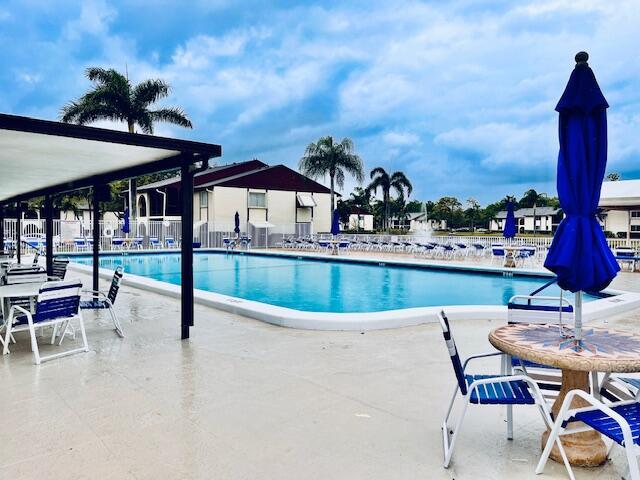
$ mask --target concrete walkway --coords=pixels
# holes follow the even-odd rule
[[[566,478],[564,467],[550,462],[544,476],[534,477],[543,426],[534,407],[517,408],[515,441],[507,441],[504,410],[497,407],[471,408],[450,470],[441,469],[441,420],[455,381],[438,324],[371,332],[328,332],[288,330],[204,307],[196,307],[196,323],[191,340],[180,342],[178,301],[125,287],[116,305],[128,337],[120,340],[111,329],[107,315],[86,314],[91,352],[34,367],[27,338],[21,333],[11,354],[0,359],[0,402],[4,415],[1,430],[4,434],[0,456],[0,479],[324,479],[463,479]],[[486,334],[500,322],[489,320],[456,322],[452,328],[463,356],[490,350]],[[620,451],[614,448],[611,462],[599,469],[576,469],[578,479],[620,479],[625,463]],[[640,312],[610,322],[617,327],[640,331]],[[614,286],[640,291],[640,275],[623,274]],[[498,371],[499,365],[495,359],[480,364],[478,371]]]

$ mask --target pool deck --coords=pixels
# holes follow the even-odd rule
[[[442,470],[440,423],[455,380],[438,324],[362,333],[295,330],[279,327],[197,304],[191,340],[179,342],[179,301],[160,295],[125,286],[115,304],[128,337],[120,340],[112,330],[106,314],[86,314],[91,352],[35,366],[23,333],[9,355],[0,359],[0,400],[5,408],[3,447],[0,451],[0,477],[14,480],[39,478],[60,479],[334,479],[566,479],[565,468],[550,461],[544,476],[532,474],[539,452],[539,439],[543,428],[535,408],[516,409],[515,439],[507,442],[504,410],[498,407],[471,408],[450,469]],[[490,350],[486,334],[502,321],[490,319],[454,321],[452,329],[463,356]],[[598,470],[575,469],[578,479],[617,479],[624,473],[625,460],[619,449],[613,449],[612,460]],[[640,333],[640,310],[609,320],[609,325]],[[640,292],[640,275],[623,273],[613,282],[615,288]],[[488,359],[477,371],[497,371],[498,364]],[[89,285],[90,277],[73,273]]]

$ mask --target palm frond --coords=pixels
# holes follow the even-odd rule
[[[404,195],[405,188],[407,192],[407,196],[410,196],[412,189],[412,184],[403,172],[397,171],[391,175],[390,182],[391,186],[397,191],[399,195]]]
[[[345,175],[344,171],[341,167],[336,167],[335,172],[335,183],[338,188],[341,189],[344,187]]]
[[[377,167],[373,169],[372,169],[370,173],[370,178],[372,179],[377,176],[385,177],[389,176],[385,169],[381,167]]]
[[[183,110],[177,107],[169,107],[161,109],[147,112],[152,122],[159,121],[165,122],[188,128],[193,128],[193,126]]]
[[[105,85],[117,83],[129,83],[126,77],[120,73],[113,69],[106,69],[99,67],[90,67],[86,69],[85,74],[90,81]]]
[[[148,106],[163,98],[167,97],[170,91],[170,85],[159,79],[149,79],[138,84],[134,87],[131,94],[133,103],[142,106]]]

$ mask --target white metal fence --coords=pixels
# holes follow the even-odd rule
[[[122,231],[123,222],[111,221],[100,221],[100,247],[104,251],[126,248],[130,248],[136,238],[142,248],[151,248],[158,245],[164,248],[178,248],[181,242],[181,221],[139,221],[130,223],[130,230],[127,234]],[[284,239],[307,238],[324,239],[331,238],[330,234],[314,234],[309,223],[272,225],[268,228],[257,227],[249,223],[241,226],[240,236],[251,238],[251,248],[272,248],[281,246]],[[360,240],[384,242],[398,241],[420,243],[430,241],[449,244],[462,243],[469,245],[476,243],[488,246],[492,243],[505,242],[502,236],[441,236],[427,237],[423,235],[345,234],[339,238],[356,241]],[[82,240],[90,240],[92,236],[92,223],[78,220],[53,220],[54,252],[72,252],[80,250],[89,250],[88,246],[78,247]],[[223,248],[224,238],[237,238],[233,223],[195,222],[193,243],[203,248]],[[30,219],[21,221],[21,235],[24,249],[44,248],[45,221],[41,219]],[[16,237],[16,220],[4,219],[5,244],[13,245]],[[617,239],[606,239],[612,249],[627,245],[640,250],[640,239]],[[539,247],[549,247],[553,238],[542,237],[525,237],[517,240]],[[125,247],[119,246],[119,239],[125,239]]]

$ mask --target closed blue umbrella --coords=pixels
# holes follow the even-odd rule
[[[234,231],[239,237],[240,231],[240,217],[238,212],[235,213],[234,222],[235,224]]]
[[[334,209],[333,213],[331,229],[331,234],[335,236],[339,234],[340,232],[340,224],[339,213],[337,209]]]
[[[126,234],[130,232],[130,231],[129,208],[125,208],[124,212],[122,232]]]
[[[557,186],[559,201],[566,217],[560,223],[545,261],[545,267],[557,274],[558,285],[562,288],[576,293],[575,337],[579,349],[582,341],[582,291],[599,291],[607,287],[620,269],[610,249],[596,216],[600,192],[606,169],[607,155],[607,128],[606,109],[608,105],[587,62],[588,56],[584,51],[576,55],[576,65],[556,109],[559,113],[559,149],[557,173]]]
[[[517,228],[513,202],[509,200],[506,207],[507,211],[503,233],[504,238],[510,239],[514,237],[517,232]]]

